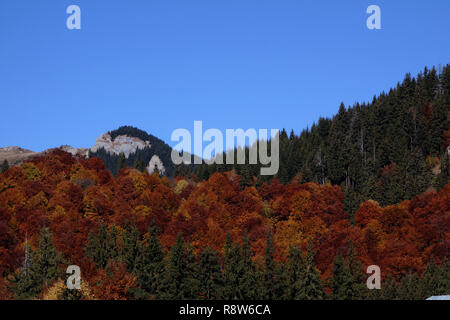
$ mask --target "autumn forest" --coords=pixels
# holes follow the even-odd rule
[[[150,174],[129,163],[116,164],[116,159],[103,154],[104,158],[75,156],[58,149],[9,168],[5,166],[0,174],[0,299],[290,299],[424,299],[430,296],[450,294],[450,222],[449,143],[450,69],[447,65],[443,71],[427,70],[416,78],[409,76],[389,93],[379,95],[371,104],[340,108],[333,119],[324,119],[298,136],[283,131],[280,140],[281,163],[279,175],[269,178],[257,176],[258,169],[247,165],[229,167],[203,164],[197,167],[176,167],[171,175]],[[80,290],[70,290],[65,286],[66,268],[70,265],[80,266],[82,283]],[[368,290],[366,268],[376,264],[381,270],[382,286],[380,290]]]

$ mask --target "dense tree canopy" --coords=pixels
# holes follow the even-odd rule
[[[358,103],[348,108],[342,102],[336,115],[331,118],[320,118],[311,128],[305,129],[298,135],[283,129],[280,134],[280,167],[277,177],[284,184],[297,180],[303,183],[314,182],[321,184],[329,183],[343,187],[346,199],[345,204],[346,209],[352,216],[361,203],[370,199],[376,200],[382,205],[395,204],[420,194],[432,186],[439,190],[446,184],[449,178],[450,112],[450,64],[438,70],[426,68],[414,78],[409,74],[394,88],[377,96],[369,103]],[[259,176],[260,170],[259,165],[203,165],[195,166],[193,171],[200,180],[209,178],[213,173],[234,170],[243,177],[246,186],[255,177],[257,185],[273,177]],[[188,176],[191,171],[178,167],[174,172]]]
[[[368,297],[363,274],[367,265],[379,265],[388,284],[399,286],[396,290],[409,298],[421,298],[430,293],[448,291],[448,266],[450,230],[450,185],[446,185],[438,192],[431,190],[412,199],[384,207],[374,200],[365,201],[356,209],[353,220],[345,208],[345,197],[341,187],[296,181],[283,185],[277,178],[259,186],[242,187],[237,172],[215,173],[207,180],[199,182],[182,178],[170,179],[156,174],[150,175],[131,168],[123,168],[115,179],[98,158],[75,159],[70,154],[57,150],[0,173],[0,292],[3,297],[29,298],[47,296],[53,285],[60,286],[61,271],[70,264],[80,265],[89,297],[105,299],[154,298],[236,298],[307,299]],[[418,285],[423,286],[420,296],[408,296]],[[74,298],[65,291],[58,295]],[[421,281],[408,279],[415,274]]]

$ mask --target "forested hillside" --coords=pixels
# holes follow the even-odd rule
[[[372,200],[362,203],[356,211],[352,222],[345,208],[342,187],[311,182],[303,184],[298,179],[284,185],[276,178],[258,188],[242,185],[242,177],[234,172],[216,173],[204,181],[173,179],[128,168],[121,169],[116,179],[98,158],[77,159],[59,149],[14,167],[0,174],[0,298],[83,299],[323,299],[423,299],[434,294],[448,294],[450,289],[450,239],[450,185],[446,184],[439,192],[433,190],[398,204],[384,207]],[[67,265],[77,265],[81,268],[82,290],[69,290],[64,286]],[[367,265],[379,265],[382,273],[382,290],[368,290],[365,285]]]
[[[126,136],[139,138],[143,141],[149,141],[150,146],[143,149],[138,149],[127,158],[123,155],[112,154],[107,152],[103,148],[89,154],[90,157],[97,157],[103,160],[106,166],[114,175],[118,174],[119,170],[127,166],[136,168],[141,171],[144,171],[150,160],[155,155],[157,155],[163,163],[165,167],[167,175],[172,175],[174,166],[171,157],[172,148],[163,141],[144,131],[131,126],[123,126],[115,130],[108,132],[113,140],[118,136],[124,135]]]
[[[323,118],[298,136],[283,130],[280,135],[280,169],[276,177],[259,176],[259,165],[225,165],[173,166],[170,157],[171,148],[159,139],[133,127],[123,127],[109,133],[112,139],[124,135],[150,142],[151,148],[139,149],[127,158],[122,155],[112,155],[101,149],[87,159],[56,149],[11,168],[5,164],[0,175],[0,299],[39,299],[420,299],[450,292],[450,199],[449,170],[450,65],[440,70],[428,69],[414,78],[409,75],[396,88],[373,99],[370,104],[357,104],[347,109],[343,104],[332,119]],[[82,272],[82,289],[74,291],[64,287],[65,267],[78,264]],[[367,290],[365,269],[371,265],[380,266],[382,276],[382,290]],[[149,174],[143,169],[155,153],[167,166],[168,175]]]
[[[422,193],[430,187],[440,190],[449,180],[449,154],[447,150],[450,143],[450,64],[441,69],[426,69],[414,78],[408,73],[403,81],[387,93],[382,93],[370,103],[358,103],[348,108],[341,103],[338,113],[331,119],[322,117],[311,128],[303,130],[299,135],[283,130],[280,135],[280,168],[277,176],[282,183],[288,183],[292,181],[324,183],[341,186],[346,194],[346,209],[353,215],[361,202],[370,199],[376,200],[383,206],[394,204]],[[243,185],[259,185],[272,177],[258,177],[260,170],[258,165],[204,165],[194,168],[195,175],[201,179],[206,179],[214,172],[234,169],[244,177]],[[176,171],[188,175],[188,171],[179,167]]]

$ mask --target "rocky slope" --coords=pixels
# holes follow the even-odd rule
[[[111,154],[119,155],[123,153],[127,159],[131,155],[129,154],[135,153],[138,149],[141,150],[151,146],[149,141],[144,141],[137,137],[130,136],[126,135],[119,135],[113,139],[109,133],[106,133],[98,137],[94,146],[90,148],[91,152],[96,152],[102,148],[107,152]]]
[[[2,163],[6,160],[10,166],[18,165],[19,164],[25,160],[29,159],[37,155],[41,154],[42,153],[37,153],[33,151],[25,149],[15,146],[7,146],[9,147],[0,148],[0,163]]]

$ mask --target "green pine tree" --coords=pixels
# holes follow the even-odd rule
[[[268,300],[272,300],[276,298],[279,293],[276,287],[281,283],[276,283],[275,281],[280,279],[276,279],[277,267],[273,257],[274,251],[273,236],[271,231],[268,231],[266,238],[266,244],[264,264],[264,269],[262,283],[262,298]]]
[[[159,230],[154,221],[149,229],[150,238],[146,241],[142,242],[140,246],[140,255],[139,255],[136,263],[135,272],[141,291],[138,298],[142,298],[155,297],[164,271],[164,265],[163,263],[164,255],[161,244],[158,238]]]
[[[417,275],[415,274],[409,274],[405,276],[401,280],[398,292],[398,298],[402,300],[420,300],[419,279]]]
[[[225,246],[224,251],[225,255],[224,260],[224,290],[223,294],[225,299],[230,300],[238,299],[238,291],[239,277],[238,270],[237,266],[240,260],[240,248],[238,244],[234,245],[231,238],[231,234],[227,233]]]
[[[322,284],[319,273],[316,268],[314,261],[315,253],[313,249],[312,240],[310,239],[308,243],[307,254],[305,260],[303,279],[304,284],[303,289],[298,293],[300,293],[299,297],[304,300],[318,300],[324,298],[324,292]]]
[[[125,227],[125,231],[123,237],[123,243],[122,258],[125,263],[127,267],[127,272],[134,273],[138,259],[140,255],[140,240],[141,236],[139,231],[134,224],[135,223],[130,223]]]
[[[297,247],[291,247],[289,253],[288,266],[287,289],[284,297],[288,300],[300,300],[300,293],[304,285],[303,280],[304,280],[305,268],[303,258],[300,249]]]
[[[230,235],[227,235],[225,250],[225,264],[224,277],[225,281],[224,298],[229,300],[256,299],[261,296],[260,284],[258,280],[258,275],[256,271],[256,267],[252,259],[250,240],[247,234],[244,234],[242,241],[242,247],[237,243],[233,245],[231,239]]]
[[[119,158],[118,156],[117,168],[117,172],[121,172],[119,171],[127,166],[127,160],[124,154],[125,153],[120,153]]]
[[[386,281],[382,284],[381,291],[381,299],[386,300],[394,300],[398,298],[398,286],[396,282],[393,278],[389,276]]]
[[[339,254],[337,254],[334,259],[333,266],[333,276],[331,282],[332,295],[332,299],[337,300],[345,300],[349,299],[349,292],[352,292],[351,288],[352,284],[351,277],[348,270],[343,257]]]
[[[7,171],[10,167],[8,161],[5,159],[3,163],[0,168],[0,173]]]
[[[201,294],[205,299],[212,300],[219,300],[223,298],[224,281],[220,264],[219,258],[217,254],[212,248],[206,247],[202,252],[200,256],[200,265],[199,267],[200,283],[199,283]]]
[[[201,291],[200,286],[200,268],[192,249],[190,243],[187,243],[185,250],[185,254],[183,258],[183,268],[182,291],[182,295],[183,299],[198,299]]]
[[[450,154],[447,152],[445,152],[440,161],[440,172],[436,178],[435,187],[440,190],[442,188],[447,184],[449,183],[450,179]]]
[[[42,284],[38,272],[34,264],[34,255],[32,250],[28,245],[28,241],[26,237],[25,245],[24,260],[22,266],[17,273],[11,275],[8,279],[9,284],[8,287],[13,293],[15,298],[19,300],[24,300],[31,299],[36,297],[40,294],[42,289]]]
[[[157,298],[167,300],[180,300],[185,298],[184,295],[183,288],[185,273],[184,266],[185,246],[181,234],[179,234],[176,241],[175,245],[171,247],[166,263],[164,272],[162,280],[158,289],[158,293]]]
[[[146,167],[145,168],[145,164],[143,160],[139,158],[136,158],[134,162],[134,168],[142,172],[144,172]]]
[[[238,281],[239,279],[238,288],[238,298],[242,300],[243,299],[257,299],[260,293],[258,290],[258,283],[255,265],[252,259],[252,254],[251,249],[250,238],[245,233],[242,239],[242,244],[240,252],[240,260],[237,265]]]
[[[351,286],[350,290],[348,292],[348,298],[353,300],[364,299],[366,294],[366,284],[364,280],[364,276],[362,272],[362,267],[361,263],[357,260],[352,240],[350,240],[349,243],[347,256],[348,272],[350,278]]]
[[[97,233],[91,232],[89,235],[88,243],[85,249],[85,253],[86,257],[91,258],[98,268],[105,268],[107,265],[109,260],[118,258],[117,239],[117,229],[113,226],[109,233],[105,224],[100,224],[99,228]]]
[[[63,275],[61,268],[61,264],[63,263],[62,255],[57,252],[56,248],[53,244],[52,235],[49,228],[45,227],[41,229],[41,231],[38,248],[33,256],[33,267],[34,267],[38,277],[45,287],[48,287],[51,283],[59,278]]]

